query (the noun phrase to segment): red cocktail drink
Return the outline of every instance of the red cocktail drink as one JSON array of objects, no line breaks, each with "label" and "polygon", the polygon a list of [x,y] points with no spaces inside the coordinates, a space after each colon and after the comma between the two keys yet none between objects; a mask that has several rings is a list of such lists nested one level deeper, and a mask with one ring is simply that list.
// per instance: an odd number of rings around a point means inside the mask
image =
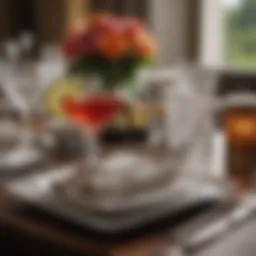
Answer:
[{"label": "red cocktail drink", "polygon": [[100,127],[108,123],[111,119],[115,117],[120,110],[122,106],[121,102],[113,96],[105,95],[91,95],[93,96],[88,96],[73,98],[65,98],[63,101],[63,107],[66,114],[69,119],[77,125],[82,126],[91,126]]},{"label": "red cocktail drink", "polygon": [[86,143],[89,150],[87,156],[87,160],[93,167],[99,160],[99,156],[100,150],[98,140],[100,132],[103,126],[116,116],[122,107],[122,103],[113,96],[99,94],[101,95],[95,95],[75,97],[71,97],[63,99],[63,108],[66,115],[68,119],[83,130],[86,136]]}]

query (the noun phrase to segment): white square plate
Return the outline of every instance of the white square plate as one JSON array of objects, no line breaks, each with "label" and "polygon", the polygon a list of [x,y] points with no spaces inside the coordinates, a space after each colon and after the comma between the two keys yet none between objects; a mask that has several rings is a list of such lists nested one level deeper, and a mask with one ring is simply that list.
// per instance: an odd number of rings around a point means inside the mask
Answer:
[{"label": "white square plate", "polygon": [[226,190],[209,181],[198,181],[190,179],[184,177],[177,180],[174,185],[175,189],[169,190],[169,196],[164,200],[160,200],[158,204],[155,202],[144,207],[134,207],[127,211],[119,211],[108,212],[101,210],[99,205],[95,206],[92,201],[82,205],[77,201],[72,201],[56,192],[54,188],[55,182],[69,177],[73,172],[73,168],[67,167],[62,170],[58,170],[37,175],[31,177],[23,180],[12,182],[5,186],[7,190],[25,202],[31,205],[43,210],[72,223],[91,228],[95,230],[106,232],[119,232],[142,225],[166,216],[181,212],[194,205],[209,201],[220,200],[225,194]]}]

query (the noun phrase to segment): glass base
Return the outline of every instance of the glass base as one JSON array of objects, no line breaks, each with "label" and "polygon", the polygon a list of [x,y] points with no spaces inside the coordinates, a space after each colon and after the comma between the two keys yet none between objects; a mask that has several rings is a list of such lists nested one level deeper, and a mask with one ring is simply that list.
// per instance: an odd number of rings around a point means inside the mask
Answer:
[{"label": "glass base", "polygon": [[113,151],[106,151],[92,166],[91,162],[82,161],[79,165],[76,173],[74,177],[74,182],[80,186],[90,186],[94,191],[123,190],[128,190],[133,187],[137,187],[139,189],[145,187],[155,186],[168,180],[168,182],[178,174],[178,161],[170,156],[158,150],[158,154],[153,150],[138,147],[135,149],[125,149]]}]

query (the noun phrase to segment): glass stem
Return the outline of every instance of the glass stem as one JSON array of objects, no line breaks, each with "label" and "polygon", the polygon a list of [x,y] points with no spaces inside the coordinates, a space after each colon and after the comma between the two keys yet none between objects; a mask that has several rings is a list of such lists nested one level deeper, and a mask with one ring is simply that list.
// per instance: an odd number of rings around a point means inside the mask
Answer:
[{"label": "glass stem", "polygon": [[100,154],[99,136],[100,130],[98,127],[94,127],[89,126],[91,127],[86,127],[84,130],[85,138],[87,147],[86,160],[87,165],[91,166],[95,166],[98,163]]},{"label": "glass stem", "polygon": [[32,143],[33,139],[32,125],[31,114],[29,111],[27,111],[23,113],[22,122],[22,144],[25,145],[30,145]]}]

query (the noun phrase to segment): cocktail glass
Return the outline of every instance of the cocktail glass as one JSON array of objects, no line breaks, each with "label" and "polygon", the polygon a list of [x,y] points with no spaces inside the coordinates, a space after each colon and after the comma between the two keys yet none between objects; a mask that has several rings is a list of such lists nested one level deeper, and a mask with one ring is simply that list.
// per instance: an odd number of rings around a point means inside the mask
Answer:
[{"label": "cocktail glass", "polygon": [[87,144],[87,149],[86,166],[95,167],[99,161],[100,154],[99,137],[102,130],[119,112],[123,106],[121,99],[114,94],[108,92],[108,93],[95,91],[71,97],[65,97],[62,102],[63,109],[66,116],[68,120],[72,122],[75,126],[82,130],[85,136],[85,140]]}]

